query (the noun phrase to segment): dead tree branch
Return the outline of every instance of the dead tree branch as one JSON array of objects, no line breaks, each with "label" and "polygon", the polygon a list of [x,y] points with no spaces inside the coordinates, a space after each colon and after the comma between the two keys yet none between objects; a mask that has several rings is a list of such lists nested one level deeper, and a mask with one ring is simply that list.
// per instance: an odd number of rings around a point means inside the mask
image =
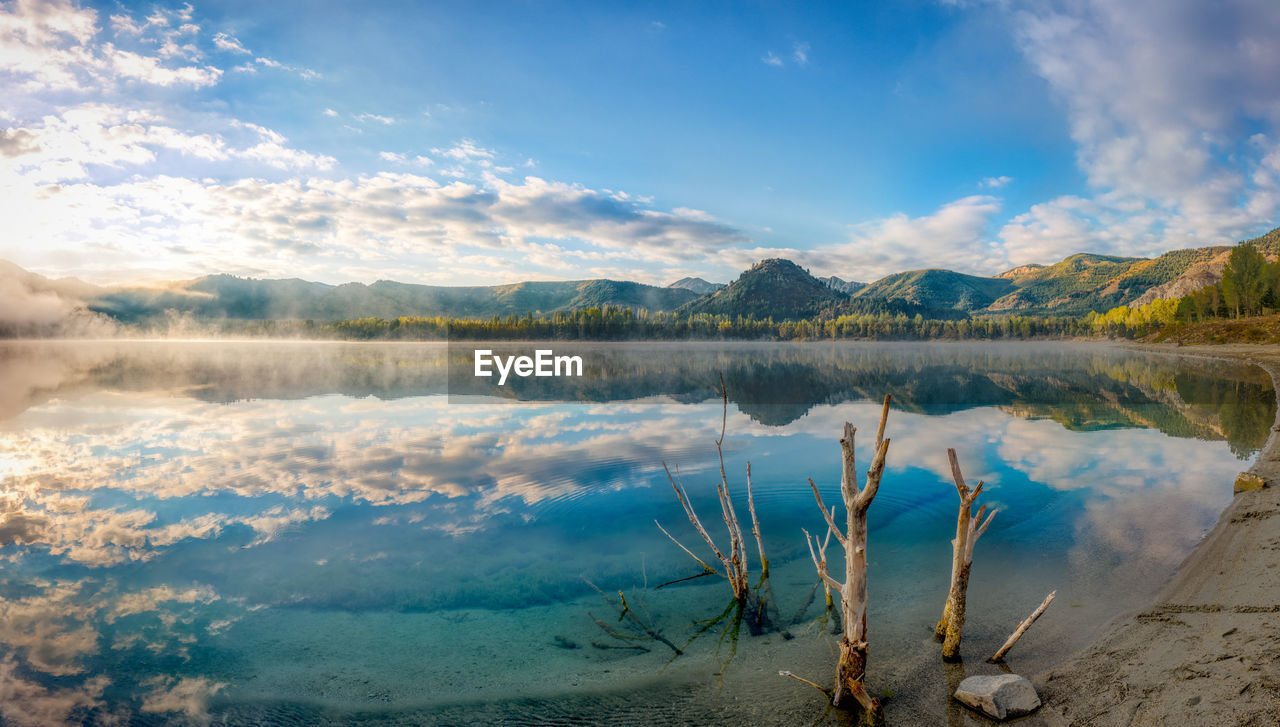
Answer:
[{"label": "dead tree branch", "polygon": [[973,551],[977,541],[989,526],[997,511],[993,511],[983,519],[986,509],[985,505],[981,506],[976,515],[971,516],[972,506],[984,487],[981,481],[971,492],[964,479],[955,450],[948,448],[947,453],[954,482],[960,501],[957,522],[956,537],[953,541],[952,575],[948,594],[941,619],[935,629],[935,634],[943,640],[942,656],[945,661],[957,661],[964,628],[967,587],[972,565]]},{"label": "dead tree branch", "polygon": [[[889,444],[883,435],[891,400],[891,396],[885,396],[878,429],[875,455],[864,486],[859,487],[856,474],[854,441],[855,427],[846,421],[840,442],[842,453],[841,496],[846,509],[846,526],[843,531],[836,525],[833,512],[828,511],[814,482],[809,480],[817,503],[828,526],[828,533],[834,535],[845,551],[845,580],[843,584],[828,573],[825,555],[826,542],[815,549],[816,538],[805,532],[812,559],[824,584],[829,586],[839,595],[845,629],[841,635],[835,687],[829,696],[836,707],[852,707],[851,698],[874,720],[880,712],[880,702],[868,693],[863,683],[866,671],[867,653],[867,512],[879,488]],[[824,692],[820,687],[806,680],[802,680]],[[783,672],[784,676],[796,677],[788,672]]]},{"label": "dead tree branch", "polygon": [[1056,596],[1056,590],[1049,594],[1031,615],[1019,624],[1017,628],[995,654],[986,661],[992,663],[1000,662],[1013,646],[1031,626],[1045,611]]},{"label": "dead tree branch", "polygon": [[[704,526],[693,507],[677,471],[674,476],[664,461],[664,469],[679,501],[692,525],[723,566],[723,571],[715,570],[681,543],[656,521],[660,530],[708,571],[720,573],[728,580],[735,599],[742,603],[747,603],[751,596],[745,539],[729,490],[723,455],[723,444],[727,423],[727,390],[721,375],[722,426],[719,438],[715,442],[719,465],[720,481],[716,487],[722,518],[730,535],[728,549],[722,551]],[[748,505],[752,520],[752,531],[756,539],[764,577],[768,575],[768,563],[764,553],[763,542],[755,509],[750,472],[750,463],[747,467],[747,489]]]}]

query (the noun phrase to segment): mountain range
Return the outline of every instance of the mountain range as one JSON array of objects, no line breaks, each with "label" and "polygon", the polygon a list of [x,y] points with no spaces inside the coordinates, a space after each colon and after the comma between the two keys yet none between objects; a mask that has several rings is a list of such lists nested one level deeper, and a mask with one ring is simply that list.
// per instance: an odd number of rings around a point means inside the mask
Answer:
[{"label": "mountain range", "polygon": [[[988,278],[941,269],[925,269],[892,274],[869,283],[851,282],[834,276],[816,277],[788,259],[761,260],[727,285],[687,277],[664,287],[618,280],[537,281],[495,286],[448,287],[384,281],[333,285],[296,279],[262,280],[219,274],[152,287],[98,287],[72,278],[50,279],[0,260],[0,324],[39,323],[69,312],[102,316],[123,323],[141,323],[176,314],[201,320],[218,319],[258,320],[287,319],[337,320],[367,317],[438,316],[470,318],[563,312],[606,305],[687,314],[711,314],[785,320],[864,312],[884,312],[940,318],[1018,314],[1076,316],[1125,304],[1138,305],[1162,298],[1176,298],[1218,281],[1231,248],[1225,245],[1171,251],[1154,258],[1120,257],[1080,252],[1050,265],[1024,265]],[[1280,258],[1279,228],[1251,241],[1269,258]]]}]

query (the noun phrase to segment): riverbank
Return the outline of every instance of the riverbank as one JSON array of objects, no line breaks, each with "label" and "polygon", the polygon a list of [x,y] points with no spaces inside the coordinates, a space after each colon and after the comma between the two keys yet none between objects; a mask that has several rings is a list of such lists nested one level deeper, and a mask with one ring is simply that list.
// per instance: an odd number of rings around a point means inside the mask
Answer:
[{"label": "riverbank", "polygon": [[[1053,727],[1144,725],[1277,725],[1280,715],[1280,420],[1250,471],[1264,479],[1268,488],[1238,493],[1212,530],[1146,610],[1119,618],[1104,628],[1094,642],[1062,664],[1034,677],[1045,704],[1038,716],[1041,723]],[[1265,368],[1280,388],[1280,347],[1242,344],[1198,347],[1146,344],[1134,348],[1190,355],[1247,360]]]}]

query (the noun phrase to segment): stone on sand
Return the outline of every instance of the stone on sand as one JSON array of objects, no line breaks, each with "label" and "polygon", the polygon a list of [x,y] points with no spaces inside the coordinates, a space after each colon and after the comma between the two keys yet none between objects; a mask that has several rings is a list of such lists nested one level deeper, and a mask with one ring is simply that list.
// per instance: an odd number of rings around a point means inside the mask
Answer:
[{"label": "stone on sand", "polygon": [[1014,674],[1006,674],[991,676],[975,676],[964,679],[959,685],[954,696],[958,701],[995,719],[1002,720],[1027,714],[1040,707],[1041,702],[1032,684],[1024,677]]},{"label": "stone on sand", "polygon": [[1266,487],[1265,481],[1258,475],[1246,472],[1242,472],[1237,475],[1234,485],[1233,492],[1238,493],[1243,491],[1256,490],[1260,490]]}]

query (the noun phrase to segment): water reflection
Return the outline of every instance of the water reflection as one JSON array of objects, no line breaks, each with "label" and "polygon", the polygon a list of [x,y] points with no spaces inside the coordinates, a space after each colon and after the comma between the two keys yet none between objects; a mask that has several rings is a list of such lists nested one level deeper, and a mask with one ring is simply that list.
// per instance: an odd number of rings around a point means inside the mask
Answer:
[{"label": "water reflection", "polygon": [[[922,648],[917,627],[935,620],[945,582],[955,505],[943,448],[957,447],[966,474],[986,481],[989,502],[1003,511],[982,543],[972,588],[985,616],[969,626],[973,647],[996,640],[1052,587],[1069,606],[1027,638],[1028,667],[1053,655],[1040,644],[1077,644],[1093,625],[1143,603],[1221,512],[1231,476],[1264,442],[1276,408],[1270,380],[1255,368],[1088,347],[895,346],[601,347],[594,377],[554,384],[532,380],[463,404],[448,397],[443,346],[287,344],[51,344],[0,345],[0,555],[6,562],[0,584],[0,715],[14,725],[121,719],[263,721],[315,721],[316,710],[383,710],[391,721],[448,722],[469,710],[501,719],[512,697],[580,705],[588,721],[606,715],[605,701],[573,701],[571,683],[611,695],[692,669],[692,695],[705,680],[706,654],[693,653],[662,673],[662,656],[592,651],[587,578],[609,590],[639,588],[689,574],[688,561],[652,527],[653,518],[677,526],[683,518],[660,473],[663,460],[679,465],[702,512],[715,511],[710,486],[720,411],[712,387],[723,369],[731,398],[726,459],[734,482],[750,457],[779,599],[795,611],[814,581],[798,528],[817,526],[805,475],[830,488],[839,480],[835,441],[841,422],[874,423],[883,391],[895,394],[890,468],[872,514],[876,653],[904,656],[872,664],[880,684],[911,680]],[[811,696],[744,676],[813,662],[821,675],[827,648],[813,636],[743,650],[725,689],[767,696],[781,724],[813,708]],[[663,627],[678,631],[723,602],[722,584],[694,584],[647,594]],[[728,702],[711,695],[686,708],[724,717]],[[944,720],[945,700],[930,708],[918,689],[904,704]],[[501,658],[504,680],[494,685],[494,658]]]}]

